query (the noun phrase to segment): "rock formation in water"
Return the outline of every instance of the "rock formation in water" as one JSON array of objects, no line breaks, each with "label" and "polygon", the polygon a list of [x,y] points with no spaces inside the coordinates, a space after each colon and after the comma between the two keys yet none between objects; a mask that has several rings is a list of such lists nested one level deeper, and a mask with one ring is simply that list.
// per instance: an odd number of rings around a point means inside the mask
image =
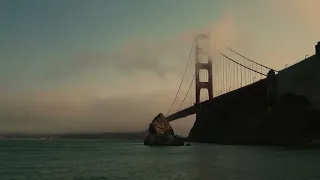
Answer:
[{"label": "rock formation in water", "polygon": [[149,124],[148,134],[144,141],[144,144],[147,145],[184,145],[183,139],[178,137],[175,135],[173,130],[169,123],[166,119],[162,113],[159,114],[159,115],[155,117],[153,121]]}]

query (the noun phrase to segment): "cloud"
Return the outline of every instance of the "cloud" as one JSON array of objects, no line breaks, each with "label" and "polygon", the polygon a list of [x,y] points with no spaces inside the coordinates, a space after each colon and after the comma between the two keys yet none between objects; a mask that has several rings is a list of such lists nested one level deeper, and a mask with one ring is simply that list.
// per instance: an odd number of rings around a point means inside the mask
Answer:
[{"label": "cloud", "polygon": [[[116,51],[107,53],[101,52],[86,52],[78,54],[74,58],[58,67],[54,67],[50,73],[46,74],[45,79],[63,80],[70,77],[78,78],[80,74],[99,71],[111,70],[123,74],[128,78],[123,78],[128,82],[109,84],[109,91],[117,92],[121,95],[115,96],[116,93],[110,95],[106,98],[96,97],[96,92],[89,89],[80,91],[75,87],[68,89],[35,92],[32,94],[23,95],[19,98],[11,94],[12,98],[5,98],[0,105],[0,131],[23,132],[63,132],[96,131],[131,131],[144,129],[154,116],[161,112],[166,113],[173,100],[176,91],[165,91],[157,92],[150,86],[159,87],[168,85],[172,90],[177,88],[179,81],[176,76],[170,75],[170,83],[164,83],[166,74],[182,74],[194,38],[197,33],[208,32],[211,36],[211,43],[215,46],[227,44],[227,45],[240,43],[243,33],[241,27],[234,21],[234,15],[227,10],[222,16],[220,20],[207,27],[188,30],[175,37],[155,43],[151,43],[147,38],[137,38],[128,42],[121,48]],[[187,121],[180,121],[173,123],[179,130],[191,128],[193,121],[193,117]],[[175,106],[173,112],[178,108],[185,92],[182,90],[183,94],[179,96]],[[135,78],[140,75],[147,75],[153,73],[159,77],[149,76],[147,78]],[[187,89],[192,76],[190,76],[190,80],[183,86],[183,89]],[[150,88],[153,92],[141,90]],[[141,93],[137,93],[140,89]]]},{"label": "cloud", "polygon": [[76,76],[82,73],[86,73],[91,70],[99,71],[100,70],[106,71],[106,69],[115,71],[119,73],[130,75],[141,71],[153,73],[161,77],[169,73],[176,73],[181,63],[184,62],[187,57],[184,48],[185,37],[177,37],[177,38],[165,40],[155,43],[151,43],[145,38],[136,38],[127,42],[124,46],[115,51],[104,53],[106,52],[91,52],[93,51],[84,52],[74,56],[74,58],[57,67],[55,67],[49,72],[45,74],[44,79],[46,80],[61,79],[72,76]]},{"label": "cloud", "polygon": [[153,117],[157,115],[161,110],[165,110],[167,106],[167,96],[165,92],[142,95],[105,98],[98,98],[81,95],[73,95],[69,93],[51,93],[45,92],[29,95],[27,98],[2,101],[0,105],[0,131],[19,132],[79,132],[120,131],[127,131],[140,130],[147,126]]},{"label": "cloud", "polygon": [[151,40],[145,37],[137,37],[127,41],[123,46],[114,51],[108,52],[99,52],[89,51],[80,53],[76,55],[69,61],[67,61],[59,67],[55,67],[45,75],[44,80],[60,79],[59,80],[72,76],[77,77],[78,74],[90,73],[87,71],[107,71],[106,69],[114,71],[122,74],[131,75],[141,71],[153,73],[160,77],[162,77],[168,74],[181,74],[181,66],[184,66],[189,54],[190,47],[194,44],[194,39],[198,33],[207,33],[211,36],[210,41],[214,47],[221,46],[225,44],[232,45],[240,41],[243,33],[241,26],[237,24],[231,11],[227,10],[221,15],[219,20],[206,27],[190,29],[180,33],[179,35],[160,40],[157,42],[151,44]]},{"label": "cloud", "polygon": [[311,29],[320,30],[320,18],[319,20],[320,14],[319,8],[320,6],[320,1],[318,0],[306,0],[302,1],[298,0],[270,0],[269,3],[273,9],[277,10],[278,13],[288,17],[292,20],[301,24],[306,25],[307,29]]},{"label": "cloud", "polygon": [[244,31],[241,25],[236,22],[235,17],[231,10],[225,10],[219,20],[211,26],[209,27],[210,43],[212,48],[216,49],[220,49],[224,46],[226,45],[231,46],[238,46],[241,42],[242,44],[244,39],[247,35]]},{"label": "cloud", "polygon": [[[83,132],[130,131],[138,131],[146,128],[153,118],[160,112],[166,114],[168,107],[172,100],[171,94],[175,92],[160,91],[147,94],[141,94],[103,98],[94,97],[87,93],[73,93],[71,91],[40,92],[22,96],[14,99],[2,98],[0,105],[0,132],[46,133],[75,132]],[[179,133],[186,135],[193,125],[193,121],[182,120],[173,124]],[[179,98],[176,104],[179,105],[181,101]],[[172,112],[176,111],[176,105]],[[2,97],[7,95],[2,94]]]}]

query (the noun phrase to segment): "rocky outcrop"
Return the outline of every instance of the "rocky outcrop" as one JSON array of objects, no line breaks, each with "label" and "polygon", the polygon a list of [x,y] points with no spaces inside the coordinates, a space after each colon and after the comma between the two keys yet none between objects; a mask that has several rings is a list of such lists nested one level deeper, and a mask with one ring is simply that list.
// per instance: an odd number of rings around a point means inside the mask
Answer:
[{"label": "rocky outcrop", "polygon": [[149,124],[148,134],[145,139],[144,141],[144,145],[164,145],[182,146],[185,144],[184,143],[183,139],[178,137],[175,135],[173,130],[169,123],[166,119],[162,113],[159,114],[159,115],[155,117],[153,121]]}]

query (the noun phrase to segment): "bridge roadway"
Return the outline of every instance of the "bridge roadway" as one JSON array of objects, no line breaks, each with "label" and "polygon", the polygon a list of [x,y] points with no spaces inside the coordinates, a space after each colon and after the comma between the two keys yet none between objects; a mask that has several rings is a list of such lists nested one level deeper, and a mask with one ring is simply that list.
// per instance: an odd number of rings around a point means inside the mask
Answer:
[{"label": "bridge roadway", "polygon": [[243,96],[252,95],[256,94],[257,96],[254,97],[261,98],[265,98],[264,93],[266,96],[267,83],[266,79],[262,79],[262,80],[256,82],[240,88],[234,90],[219,96],[213,98],[213,99],[205,101],[182,110],[175,113],[166,117],[166,118],[169,122],[182,118],[186,117],[190,115],[198,113],[197,112],[198,108],[211,106],[211,108],[218,107],[223,104],[225,104],[232,101],[232,99],[239,98],[239,96]]}]

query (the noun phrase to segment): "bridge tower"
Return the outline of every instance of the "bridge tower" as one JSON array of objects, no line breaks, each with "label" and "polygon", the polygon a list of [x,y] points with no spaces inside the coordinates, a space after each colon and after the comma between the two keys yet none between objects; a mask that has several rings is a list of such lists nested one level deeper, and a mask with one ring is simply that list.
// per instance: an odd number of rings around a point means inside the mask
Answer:
[{"label": "bridge tower", "polygon": [[319,57],[320,57],[320,40],[315,47],[316,56]]},{"label": "bridge tower", "polygon": [[[196,102],[194,103],[199,104],[200,102],[200,95],[201,89],[207,89],[209,98],[210,99],[208,100],[213,99],[213,92],[212,73],[212,59],[210,55],[209,54],[208,49],[199,46],[199,41],[202,40],[209,42],[209,36],[208,36],[204,34],[201,34],[196,37],[195,46],[195,73],[196,79],[195,83],[196,89]],[[200,79],[200,70],[202,69],[207,70],[208,72],[208,81],[206,82],[201,82]],[[206,54],[208,58],[208,62],[204,63],[205,62],[200,62],[200,58],[202,55],[206,56]]]}]

